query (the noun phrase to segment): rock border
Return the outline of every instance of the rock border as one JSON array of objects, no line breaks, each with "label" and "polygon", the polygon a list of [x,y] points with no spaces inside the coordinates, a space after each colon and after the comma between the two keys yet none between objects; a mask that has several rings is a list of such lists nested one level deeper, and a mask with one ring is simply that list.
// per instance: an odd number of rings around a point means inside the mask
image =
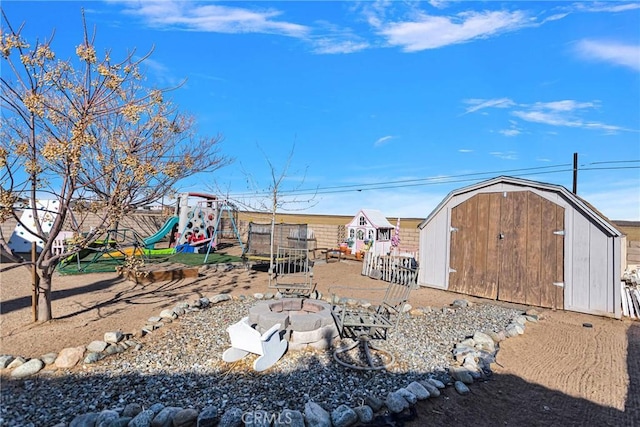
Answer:
[{"label": "rock border", "polygon": [[[446,386],[453,386],[457,393],[464,396],[470,393],[469,386],[478,381],[486,380],[491,374],[491,364],[495,363],[500,343],[506,339],[524,334],[527,323],[537,323],[541,318],[538,309],[530,309],[513,319],[503,331],[477,331],[471,336],[456,344],[452,350],[455,363],[441,379],[430,377],[409,384],[387,394],[384,400],[371,396],[361,406],[352,408],[343,404],[329,412],[317,403],[312,401],[307,402],[302,411],[285,409],[280,414],[271,414],[264,410],[244,411],[238,407],[230,407],[222,413],[214,406],[208,406],[199,411],[192,408],[182,408],[156,403],[146,409],[136,403],[120,408],[80,414],[69,423],[62,422],[53,427],[76,427],[113,426],[147,427],[152,425],[197,426],[230,426],[249,425],[253,426],[334,427],[347,427],[360,423],[371,423],[375,417],[407,418],[411,416],[412,407],[419,401],[439,397]],[[80,363],[92,364],[109,356],[133,349],[138,351],[143,345],[139,339],[188,313],[210,308],[223,302],[233,300],[228,294],[218,294],[210,298],[203,297],[190,303],[180,302],[171,309],[164,309],[156,316],[151,317],[139,330],[133,333],[118,331],[106,332],[102,340],[93,341],[85,346],[66,348],[57,353],[51,353],[30,360],[20,356],[0,355],[0,369],[10,369],[12,379],[23,379],[35,375],[47,366],[62,369],[72,368]],[[474,304],[464,299],[457,299],[448,307],[442,307],[443,311],[463,309]],[[413,308],[407,303],[403,311],[411,316],[423,316],[432,309]],[[252,296],[256,300],[282,299],[282,294],[257,293]],[[370,305],[367,301],[352,301],[366,308]],[[322,301],[322,295],[317,292],[312,297]],[[246,296],[240,295],[237,300],[246,300]],[[328,297],[325,302],[333,303]]]}]

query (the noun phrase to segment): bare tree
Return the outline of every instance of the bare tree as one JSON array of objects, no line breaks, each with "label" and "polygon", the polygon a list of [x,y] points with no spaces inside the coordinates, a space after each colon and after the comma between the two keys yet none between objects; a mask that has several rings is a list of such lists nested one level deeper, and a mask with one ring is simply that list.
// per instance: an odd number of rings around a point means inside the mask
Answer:
[{"label": "bare tree", "polygon": [[[154,202],[170,191],[179,180],[197,173],[214,171],[230,161],[219,153],[220,135],[205,138],[197,135],[193,118],[180,112],[166,98],[168,90],[143,87],[140,68],[151,52],[138,59],[133,50],[120,61],[114,61],[109,50],[101,56],[95,50],[95,29],[90,36],[83,13],[84,38],[76,48],[76,57],[65,60],[57,58],[52,48],[53,35],[44,41],[36,40],[32,46],[21,36],[22,27],[15,29],[3,11],[0,47],[2,66],[0,97],[2,104],[2,125],[0,144],[0,221],[12,218],[21,223],[14,208],[18,201],[28,201],[36,224],[35,236],[45,242],[36,262],[39,280],[37,321],[51,320],[51,295],[52,275],[59,261],[69,256],[71,252],[55,255],[51,251],[53,241],[71,215],[71,209],[78,206],[99,215],[99,226],[78,240],[74,252],[84,248],[115,224],[128,212],[140,206]],[[59,210],[49,232],[43,230],[36,204],[36,199],[56,199],[59,204]]]},{"label": "bare tree", "polygon": [[308,209],[312,207],[316,204],[315,197],[315,192],[309,197],[300,197],[309,193],[303,192],[296,194],[301,189],[305,182],[306,176],[306,172],[299,178],[295,179],[294,185],[285,191],[282,186],[289,177],[289,172],[295,149],[295,143],[291,149],[280,172],[263,150],[259,148],[263,154],[268,165],[270,174],[270,180],[266,189],[261,189],[254,176],[247,172],[245,174],[250,189],[254,194],[252,201],[236,201],[238,204],[260,212],[266,212],[270,214],[270,228],[271,232],[270,241],[270,260],[269,273],[273,275],[274,269],[274,244],[276,216],[279,211],[299,211]]}]

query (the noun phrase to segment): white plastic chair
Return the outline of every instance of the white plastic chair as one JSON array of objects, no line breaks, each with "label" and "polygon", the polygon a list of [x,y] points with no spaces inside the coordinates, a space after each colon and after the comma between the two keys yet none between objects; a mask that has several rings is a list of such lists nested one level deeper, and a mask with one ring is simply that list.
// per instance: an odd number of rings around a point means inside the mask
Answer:
[{"label": "white plastic chair", "polygon": [[230,338],[232,347],[228,349],[224,352],[222,357],[225,362],[234,362],[241,359],[250,353],[261,355],[254,361],[253,366],[255,371],[262,371],[269,368],[279,360],[286,351],[288,342],[280,339],[279,329],[281,324],[276,324],[263,334],[250,326],[248,317],[244,317],[238,322],[232,325],[227,328]]}]

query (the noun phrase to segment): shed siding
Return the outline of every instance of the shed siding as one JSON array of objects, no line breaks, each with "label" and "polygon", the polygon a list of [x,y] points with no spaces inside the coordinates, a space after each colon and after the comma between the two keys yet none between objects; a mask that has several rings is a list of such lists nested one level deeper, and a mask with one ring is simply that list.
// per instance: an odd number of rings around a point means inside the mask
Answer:
[{"label": "shed siding", "polygon": [[589,309],[605,312],[607,311],[609,301],[607,281],[608,273],[607,265],[608,253],[608,238],[592,226],[590,228],[590,257],[591,261],[588,266],[589,270]]},{"label": "shed siding", "polygon": [[448,247],[449,227],[448,210],[445,210],[442,215],[439,215],[422,230],[420,238],[420,263],[421,267],[419,271],[420,278],[418,283],[441,289],[445,289],[447,284],[448,262],[448,255],[447,251],[442,249]]}]

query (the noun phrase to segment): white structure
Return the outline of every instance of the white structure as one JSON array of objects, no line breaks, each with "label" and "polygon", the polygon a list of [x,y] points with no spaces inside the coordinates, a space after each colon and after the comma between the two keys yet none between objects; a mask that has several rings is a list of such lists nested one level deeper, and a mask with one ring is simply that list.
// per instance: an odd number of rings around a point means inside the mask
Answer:
[{"label": "white structure", "polygon": [[350,242],[350,250],[352,254],[361,251],[368,251],[372,252],[376,255],[383,255],[388,253],[391,248],[391,240],[395,228],[380,211],[371,209],[361,209],[346,226],[347,232],[348,242]]},{"label": "white structure", "polygon": [[619,318],[621,314],[621,247],[622,233],[588,203],[562,186],[502,176],[452,191],[420,225],[420,267],[418,284],[481,297],[529,305],[562,309]]},{"label": "white structure", "polygon": [[[33,234],[36,232],[36,219],[33,214],[32,205],[24,210],[21,217],[21,221],[24,227],[18,222],[8,242],[9,247],[15,252],[20,253],[30,252],[32,243],[35,242],[40,252],[44,246],[44,242]],[[59,204],[58,200],[36,200],[37,217],[42,227],[43,233],[48,233],[51,229],[54,221],[58,213],[59,208]]]},{"label": "white structure", "polygon": [[231,342],[231,348],[227,349],[223,354],[223,360],[226,362],[234,362],[243,358],[250,353],[261,355],[253,363],[254,370],[258,371],[262,371],[268,368],[277,362],[286,351],[288,344],[286,340],[281,339],[279,331],[281,324],[276,324],[263,334],[250,326],[248,321],[249,317],[244,317],[238,322],[232,325],[227,328]]}]

